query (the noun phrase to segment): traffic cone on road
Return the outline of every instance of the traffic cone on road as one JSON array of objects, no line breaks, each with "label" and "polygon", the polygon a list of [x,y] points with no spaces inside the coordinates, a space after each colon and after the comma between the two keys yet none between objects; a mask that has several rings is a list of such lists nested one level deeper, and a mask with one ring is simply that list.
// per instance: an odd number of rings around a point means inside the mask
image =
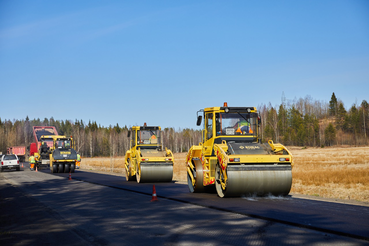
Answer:
[{"label": "traffic cone on road", "polygon": [[23,161],[22,163],[22,168],[24,168]]},{"label": "traffic cone on road", "polygon": [[38,172],[37,165],[36,166],[36,172]]},{"label": "traffic cone on road", "polygon": [[151,202],[156,201],[158,201],[156,193],[155,185],[153,185],[153,191],[152,198]]},{"label": "traffic cone on road", "polygon": [[72,180],[71,176],[71,172],[69,172],[69,179],[67,180]]}]

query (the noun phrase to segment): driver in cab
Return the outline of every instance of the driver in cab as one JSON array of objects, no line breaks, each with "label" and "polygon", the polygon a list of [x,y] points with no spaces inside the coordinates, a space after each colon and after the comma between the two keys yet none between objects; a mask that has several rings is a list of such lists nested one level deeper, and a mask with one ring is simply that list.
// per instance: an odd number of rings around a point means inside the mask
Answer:
[{"label": "driver in cab", "polygon": [[245,120],[244,121],[243,119],[239,121],[235,126],[236,129],[237,127],[236,134],[237,135],[242,135],[252,133],[254,132],[252,131],[250,123]]}]

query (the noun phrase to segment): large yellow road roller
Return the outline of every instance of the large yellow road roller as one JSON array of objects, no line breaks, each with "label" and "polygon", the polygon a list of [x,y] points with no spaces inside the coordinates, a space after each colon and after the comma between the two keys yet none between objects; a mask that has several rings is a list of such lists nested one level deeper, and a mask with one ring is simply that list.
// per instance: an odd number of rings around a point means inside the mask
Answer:
[{"label": "large yellow road roller", "polygon": [[77,153],[74,146],[74,142],[72,136],[69,137],[60,135],[42,135],[40,138],[40,142],[44,143],[40,147],[38,152],[34,153],[36,164],[39,168],[45,166],[49,166],[51,173],[65,173],[74,172],[77,159]]},{"label": "large yellow road roller", "polygon": [[202,117],[204,117],[204,128],[202,131],[202,142],[198,145],[191,146],[186,158],[188,183],[190,192],[204,192],[215,189],[219,197],[242,196],[264,196],[269,195],[282,196],[286,196],[290,191],[292,183],[292,169],[293,165],[292,156],[288,149],[281,144],[273,143],[272,139],[266,143],[262,143],[259,134],[259,130],[261,122],[260,117],[255,107],[229,107],[225,102],[223,107],[216,107],[206,108],[197,112],[197,125],[201,125]]},{"label": "large yellow road roller", "polygon": [[164,150],[161,138],[161,128],[158,126],[147,126],[145,122],[144,126],[134,126],[129,130],[128,135],[130,139],[130,149],[126,153],[125,158],[126,180],[131,181],[135,180],[139,183],[146,182],[172,182],[174,157],[171,151],[166,148]]}]

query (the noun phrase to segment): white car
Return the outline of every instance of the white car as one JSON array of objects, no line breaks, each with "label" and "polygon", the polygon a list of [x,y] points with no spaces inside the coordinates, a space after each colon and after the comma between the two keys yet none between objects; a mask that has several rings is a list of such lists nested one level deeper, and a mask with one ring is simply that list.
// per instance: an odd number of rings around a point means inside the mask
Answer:
[{"label": "white car", "polygon": [[0,172],[1,172],[6,169],[14,169],[18,171],[20,171],[19,159],[18,159],[17,155],[13,154],[5,154],[7,155],[3,155],[1,158]]}]

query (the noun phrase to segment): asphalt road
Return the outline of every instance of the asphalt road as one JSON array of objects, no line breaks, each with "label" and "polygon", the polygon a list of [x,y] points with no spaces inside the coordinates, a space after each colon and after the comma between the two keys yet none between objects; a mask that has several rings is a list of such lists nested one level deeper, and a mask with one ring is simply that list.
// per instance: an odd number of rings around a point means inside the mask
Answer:
[{"label": "asphalt road", "polygon": [[151,203],[153,184],[138,184],[134,182],[126,182],[124,177],[115,175],[78,171],[72,174],[72,180],[68,180],[68,174],[52,174],[47,170],[32,173],[26,166],[23,171],[9,171],[0,173],[0,245],[167,245],[294,245],[298,244],[309,245],[369,245],[369,207],[364,205],[356,205],[298,198],[293,196],[286,198],[219,198],[214,194],[192,194],[188,192],[187,184],[179,183],[155,183],[158,201]]}]

